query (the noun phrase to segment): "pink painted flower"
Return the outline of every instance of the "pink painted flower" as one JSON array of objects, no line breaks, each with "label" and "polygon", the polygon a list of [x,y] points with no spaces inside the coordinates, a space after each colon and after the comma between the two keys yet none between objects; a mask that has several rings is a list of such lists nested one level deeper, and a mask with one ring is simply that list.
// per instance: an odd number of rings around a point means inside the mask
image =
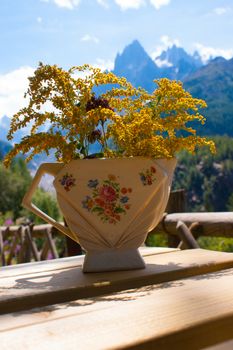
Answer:
[{"label": "pink painted flower", "polygon": [[107,202],[112,202],[116,200],[116,192],[114,188],[110,186],[106,185],[103,185],[100,189],[99,194],[101,198],[102,199]]},{"label": "pink painted flower", "polygon": [[156,173],[156,168],[152,166],[151,167],[151,171],[152,173]]},{"label": "pink painted flower", "polygon": [[129,193],[133,192],[131,187],[121,187],[115,175],[109,174],[107,179],[101,181],[101,183],[99,179],[92,179],[88,181],[87,187],[92,191],[91,195],[87,195],[85,199],[82,202],[83,208],[88,210],[90,213],[97,214],[100,219],[103,223],[107,223],[115,225],[121,221],[122,215],[126,215],[127,211],[131,207],[130,203],[130,198]]},{"label": "pink painted flower", "polygon": [[148,185],[152,185],[153,181],[152,182],[152,178],[149,174],[147,177],[147,181]]},{"label": "pink painted flower", "polygon": [[66,181],[66,186],[69,187],[73,186],[74,184],[74,179],[72,178],[68,178]]}]

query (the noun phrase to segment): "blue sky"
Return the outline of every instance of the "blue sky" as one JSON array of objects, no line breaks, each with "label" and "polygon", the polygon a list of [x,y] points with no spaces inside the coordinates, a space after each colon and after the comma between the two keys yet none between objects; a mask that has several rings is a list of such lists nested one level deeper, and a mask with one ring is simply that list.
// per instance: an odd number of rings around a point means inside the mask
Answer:
[{"label": "blue sky", "polygon": [[105,68],[112,68],[116,54],[135,39],[139,40],[145,49],[153,58],[166,48],[174,43],[191,53],[197,49],[206,60],[210,55],[214,56],[221,55],[227,58],[233,57],[233,0],[227,0],[70,0],[0,0],[0,32],[1,44],[0,67],[0,117],[5,114],[10,115],[18,110],[24,104],[23,95],[27,85],[27,78],[37,66],[39,61],[51,64],[58,64],[64,68],[85,63],[89,63]]}]

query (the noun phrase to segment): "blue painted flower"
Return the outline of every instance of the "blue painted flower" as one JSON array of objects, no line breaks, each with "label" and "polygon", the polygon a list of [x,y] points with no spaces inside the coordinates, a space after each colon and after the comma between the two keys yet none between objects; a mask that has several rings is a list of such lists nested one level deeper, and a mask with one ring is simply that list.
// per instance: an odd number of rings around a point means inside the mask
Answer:
[{"label": "blue painted flower", "polygon": [[59,181],[66,191],[70,191],[73,186],[75,186],[76,179],[74,178],[72,174],[70,174],[66,173]]},{"label": "blue painted flower", "polygon": [[99,183],[97,179],[93,180],[89,180],[88,185],[88,187],[92,188],[96,188],[97,187]]},{"label": "blue painted flower", "polygon": [[66,180],[64,176],[63,179],[60,180],[61,185],[64,186],[66,182]]},{"label": "blue painted flower", "polygon": [[90,196],[86,196],[86,197],[82,202],[82,204],[83,208],[88,210],[89,211],[91,210],[93,203],[93,201],[91,197]]},{"label": "blue painted flower", "polygon": [[144,183],[146,183],[146,176],[144,174],[140,174],[141,181]]},{"label": "blue painted flower", "polygon": [[120,202],[123,203],[127,203],[129,201],[129,197],[125,196],[123,197],[121,197]]}]

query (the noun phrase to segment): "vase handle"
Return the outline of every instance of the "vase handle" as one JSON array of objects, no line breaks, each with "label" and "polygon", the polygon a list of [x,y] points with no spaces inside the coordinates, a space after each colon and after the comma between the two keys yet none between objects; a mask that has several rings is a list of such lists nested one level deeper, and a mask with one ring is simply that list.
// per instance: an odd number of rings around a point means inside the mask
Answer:
[{"label": "vase handle", "polygon": [[56,175],[63,166],[65,164],[61,163],[43,163],[38,169],[33,179],[28,191],[25,195],[22,202],[23,207],[27,208],[29,210],[44,220],[52,225],[60,231],[74,240],[77,241],[77,237],[69,230],[69,228],[64,226],[49,216],[40,209],[34,204],[32,202],[32,197],[38,186],[43,175],[47,174],[51,175],[55,177]]}]

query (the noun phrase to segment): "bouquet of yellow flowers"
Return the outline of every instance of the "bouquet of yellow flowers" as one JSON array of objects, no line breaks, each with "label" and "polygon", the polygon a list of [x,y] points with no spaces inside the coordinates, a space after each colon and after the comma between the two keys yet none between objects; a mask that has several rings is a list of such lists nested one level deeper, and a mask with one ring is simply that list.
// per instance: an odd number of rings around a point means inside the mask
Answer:
[{"label": "bouquet of yellow flowers", "polygon": [[[27,162],[35,155],[44,151],[48,154],[51,149],[56,149],[55,155],[58,161],[67,163],[73,159],[90,157],[90,145],[97,142],[100,147],[99,157],[127,157],[138,156],[158,158],[173,158],[177,152],[184,149],[194,153],[198,146],[208,146],[213,153],[215,149],[213,141],[197,135],[195,129],[191,125],[195,120],[204,125],[205,119],[199,112],[200,108],[206,107],[205,101],[192,97],[190,93],[184,90],[181,82],[174,81],[164,78],[156,81],[157,89],[151,94],[141,88],[135,88],[124,78],[120,78],[109,72],[103,72],[99,69],[86,65],[71,68],[67,71],[55,65],[45,65],[40,63],[33,76],[29,78],[29,88],[25,95],[29,97],[29,104],[13,116],[7,139],[12,139],[15,132],[23,127],[31,125],[30,134],[22,138],[21,142],[15,145],[5,158],[4,163],[7,167],[14,157],[20,153],[26,154]],[[39,132],[38,128],[49,120],[50,126],[48,132]],[[97,91],[105,91],[101,94]]]}]

